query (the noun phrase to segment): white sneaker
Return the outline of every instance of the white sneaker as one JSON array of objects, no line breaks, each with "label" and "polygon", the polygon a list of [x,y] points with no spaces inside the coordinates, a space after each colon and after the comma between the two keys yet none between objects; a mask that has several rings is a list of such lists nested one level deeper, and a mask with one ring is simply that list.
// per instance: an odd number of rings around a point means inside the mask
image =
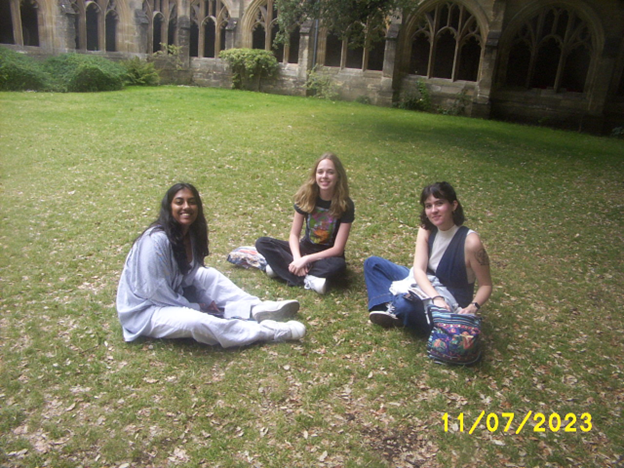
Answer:
[{"label": "white sneaker", "polygon": [[278,322],[271,320],[264,320],[260,325],[274,332],[274,336],[273,341],[279,342],[280,341],[294,341],[299,340],[306,334],[306,328],[304,324],[296,321]]},{"label": "white sneaker", "polygon": [[403,327],[403,322],[394,313],[395,308],[391,303],[387,303],[387,311],[378,311],[374,310],[369,313],[369,319],[371,322],[384,328]]},{"label": "white sneaker", "polygon": [[305,289],[310,289],[322,295],[327,293],[327,278],[322,278],[316,277],[312,275],[307,275],[304,279],[304,285]]},{"label": "white sneaker", "polygon": [[265,268],[265,271],[268,277],[271,278],[276,278],[278,275],[273,271],[271,267],[267,264]]},{"label": "white sneaker", "polygon": [[260,304],[253,306],[252,311],[252,317],[258,322],[266,320],[285,320],[294,317],[298,311],[300,306],[298,300],[287,300],[285,301],[265,301]]}]

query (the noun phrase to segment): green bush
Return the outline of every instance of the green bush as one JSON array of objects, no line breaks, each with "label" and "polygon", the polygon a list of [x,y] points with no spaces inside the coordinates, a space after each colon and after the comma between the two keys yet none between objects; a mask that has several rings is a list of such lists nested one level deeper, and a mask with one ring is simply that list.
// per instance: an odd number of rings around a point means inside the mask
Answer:
[{"label": "green bush", "polygon": [[132,59],[124,61],[121,64],[126,68],[127,78],[127,83],[131,85],[148,86],[157,86],[160,82],[160,77],[153,63],[141,60],[137,56]]},{"label": "green bush", "polygon": [[15,91],[32,90],[41,91],[50,88],[49,78],[43,69],[40,63],[28,56],[13,51],[4,47],[0,47],[0,90],[9,91]]},{"label": "green bush", "polygon": [[327,75],[320,73],[315,66],[309,73],[305,84],[308,95],[316,98],[333,100],[337,99],[339,94],[337,90],[337,86],[333,83],[332,79]]},{"label": "green bush", "polygon": [[432,107],[430,94],[425,82],[419,79],[417,83],[417,92],[406,93],[406,94],[399,104],[399,108],[407,110],[413,110],[427,112],[432,112]]},{"label": "green bush", "polygon": [[89,92],[118,90],[122,88],[124,82],[127,78],[127,72],[124,66],[101,57],[81,54],[70,53],[61,55],[48,59],[45,64],[45,68],[54,79],[56,89],[60,91],[70,91]]},{"label": "green bush", "polygon": [[225,50],[220,53],[219,57],[227,62],[232,70],[233,89],[244,89],[260,91],[261,82],[265,79],[272,79],[278,76],[279,69],[279,65],[274,55],[268,51],[257,49],[231,49]]},{"label": "green bush", "polygon": [[176,70],[181,70],[185,67],[181,55],[182,53],[182,47],[171,44],[160,43],[161,48],[152,54],[152,60],[156,58],[159,68],[172,68]]},{"label": "green bush", "polygon": [[440,108],[438,112],[444,115],[449,115],[458,116],[465,115],[471,100],[466,91],[467,90],[463,90],[457,94],[453,103],[448,107],[444,108]]},{"label": "green bush", "polygon": [[620,138],[624,138],[624,126],[619,126],[621,127],[616,127],[612,129],[611,136],[613,137]]},{"label": "green bush", "polygon": [[79,65],[72,75],[67,87],[68,91],[77,92],[86,92],[109,91],[119,90],[123,88],[123,83],[121,77],[113,74],[93,64],[84,63]]},{"label": "green bush", "polygon": [[43,64],[24,54],[18,53],[0,46],[0,90],[13,91],[33,90],[40,91],[54,91],[65,92],[70,91],[87,92],[121,90],[126,81],[132,84],[137,84],[133,80],[142,79],[153,84],[154,77],[150,73],[156,73],[151,64],[143,67],[140,77],[130,76],[128,70],[122,65],[98,56],[72,53],[49,58]]}]

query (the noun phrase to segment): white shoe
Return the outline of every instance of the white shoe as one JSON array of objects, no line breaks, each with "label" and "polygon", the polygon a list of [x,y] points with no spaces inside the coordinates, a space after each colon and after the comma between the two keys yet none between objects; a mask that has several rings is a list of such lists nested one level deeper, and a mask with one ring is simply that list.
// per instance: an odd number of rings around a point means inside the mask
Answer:
[{"label": "white shoe", "polygon": [[296,300],[288,300],[284,301],[265,301],[252,307],[252,317],[258,322],[266,320],[283,320],[291,318],[295,316],[299,309],[299,302]]},{"label": "white shoe", "polygon": [[386,311],[371,311],[369,315],[369,319],[371,322],[384,328],[389,328],[400,327],[404,326],[402,320],[397,317],[394,312],[395,310],[394,306],[388,302]]},{"label": "white shoe", "polygon": [[275,278],[278,276],[268,264],[267,264],[265,268],[265,271],[268,277],[271,278]]},{"label": "white shoe", "polygon": [[271,320],[264,320],[260,325],[274,332],[274,336],[273,341],[279,342],[280,341],[294,341],[299,340],[306,334],[306,327],[301,323],[296,321],[278,322]]},{"label": "white shoe", "polygon": [[305,289],[310,289],[322,295],[327,293],[327,278],[322,278],[316,277],[312,275],[307,275],[304,279],[304,285]]}]

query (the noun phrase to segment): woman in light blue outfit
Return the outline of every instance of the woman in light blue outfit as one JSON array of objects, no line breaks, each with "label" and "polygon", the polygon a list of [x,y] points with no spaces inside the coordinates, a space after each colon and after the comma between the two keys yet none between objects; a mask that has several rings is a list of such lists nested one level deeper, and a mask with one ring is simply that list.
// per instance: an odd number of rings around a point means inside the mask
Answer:
[{"label": "woman in light blue outfit", "polygon": [[[372,322],[384,327],[405,326],[423,334],[428,334],[431,328],[424,308],[431,303],[460,314],[476,314],[479,309],[490,297],[492,289],[488,255],[477,233],[463,226],[464,218],[463,209],[452,186],[445,181],[426,186],[421,193],[420,202],[423,207],[420,217],[421,225],[418,231],[413,268],[409,269],[379,257],[368,258],[363,265],[368,294],[369,317]],[[476,296],[474,292],[475,282],[479,283]]]},{"label": "woman in light blue outfit", "polygon": [[297,321],[277,322],[296,315],[299,308],[298,301],[263,301],[245,292],[215,269],[205,267],[204,258],[208,253],[208,230],[199,193],[191,184],[179,183],[169,189],[162,200],[159,218],[136,239],[126,260],[117,291],[117,309],[125,341],[132,341],[141,336],[156,338],[191,338],[209,345],[219,344],[224,347],[241,346],[260,341],[298,340],[305,335],[305,326]]}]

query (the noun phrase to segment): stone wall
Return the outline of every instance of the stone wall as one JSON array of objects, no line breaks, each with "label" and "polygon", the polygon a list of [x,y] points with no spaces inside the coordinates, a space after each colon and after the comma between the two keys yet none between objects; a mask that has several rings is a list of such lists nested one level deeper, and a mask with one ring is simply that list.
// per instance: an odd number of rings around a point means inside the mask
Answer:
[{"label": "stone wall", "polygon": [[[408,16],[398,14],[391,18],[387,28],[382,70],[368,70],[365,57],[360,68],[349,68],[343,54],[341,66],[323,66],[326,55],[331,55],[326,42],[327,32],[310,20],[300,26],[298,63],[281,63],[279,79],[262,85],[265,92],[302,96],[306,95],[306,79],[312,70],[330,78],[340,99],[361,101],[381,106],[395,105],[416,92],[419,80],[426,84],[433,108],[452,113],[459,106],[466,115],[485,118],[490,117],[597,132],[609,132],[613,127],[624,126],[624,3],[620,0],[415,0],[415,6]],[[587,25],[592,54],[583,91],[572,92],[558,86],[510,86],[507,74],[515,35],[535,13],[554,8],[564,9]],[[76,50],[74,19],[80,17],[70,0],[36,0],[38,4],[40,47],[25,46],[15,43],[9,47],[40,57],[73,51],[101,55],[117,60],[133,56],[147,58],[153,46],[153,20],[144,0],[96,0],[99,6],[113,5],[118,14],[116,52],[87,51],[85,45]],[[434,68],[419,70],[419,75],[410,69],[415,37],[419,26],[419,19],[447,5],[457,7],[473,18],[478,31],[475,37],[481,52],[478,58],[478,74],[470,81],[452,77],[440,78]],[[174,42],[181,49],[181,67],[163,67],[162,82],[231,88],[231,77],[225,63],[217,58],[190,57],[192,16],[191,0],[163,0],[168,12],[174,11],[175,27]],[[222,5],[229,9],[224,42],[226,48],[251,46],[260,7],[273,0],[223,0]],[[9,3],[14,18],[19,0],[0,0]],[[462,65],[460,61],[448,66],[454,72]],[[447,52],[449,62],[455,58]]]}]

